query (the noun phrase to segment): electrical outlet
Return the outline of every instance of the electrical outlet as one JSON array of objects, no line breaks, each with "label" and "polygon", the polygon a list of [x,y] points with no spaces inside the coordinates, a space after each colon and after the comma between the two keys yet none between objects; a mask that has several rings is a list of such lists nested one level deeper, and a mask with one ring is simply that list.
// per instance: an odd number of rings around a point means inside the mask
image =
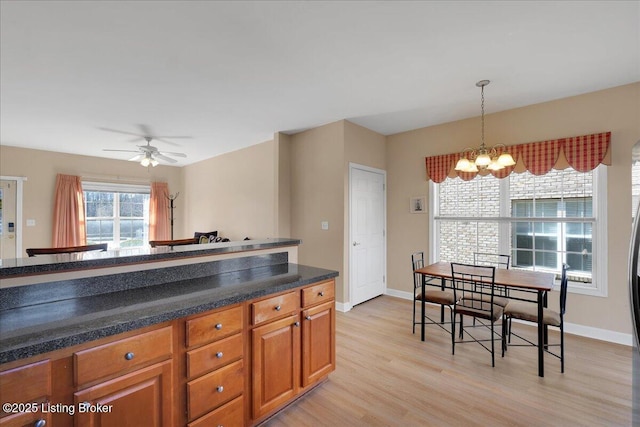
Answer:
[{"label": "electrical outlet", "polygon": [[322,221],[321,224],[321,229],[324,230],[328,230],[329,228],[329,222],[327,221]]},{"label": "electrical outlet", "polygon": [[36,224],[36,220],[34,219],[27,219],[26,222],[26,226],[31,227],[35,226]]}]

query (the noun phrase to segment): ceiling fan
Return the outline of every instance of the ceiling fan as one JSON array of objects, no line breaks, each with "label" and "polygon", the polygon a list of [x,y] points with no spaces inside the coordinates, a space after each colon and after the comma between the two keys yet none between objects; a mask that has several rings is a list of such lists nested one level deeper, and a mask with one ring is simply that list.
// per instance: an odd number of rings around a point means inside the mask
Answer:
[{"label": "ceiling fan", "polygon": [[153,136],[148,127],[144,125],[139,125],[143,134],[139,134],[111,129],[105,128],[99,128],[102,130],[136,136],[131,142],[142,140],[146,141],[146,145],[138,145],[136,150],[103,149],[103,151],[116,152],[121,152],[138,153],[128,160],[138,162],[145,167],[151,166],[156,167],[161,161],[169,163],[175,163],[178,161],[168,156],[187,158],[185,153],[159,151],[157,147],[151,145],[151,141],[155,139],[171,145],[179,145],[163,138],[169,138],[173,139],[180,138],[192,138],[188,136],[179,136],[161,137]]}]

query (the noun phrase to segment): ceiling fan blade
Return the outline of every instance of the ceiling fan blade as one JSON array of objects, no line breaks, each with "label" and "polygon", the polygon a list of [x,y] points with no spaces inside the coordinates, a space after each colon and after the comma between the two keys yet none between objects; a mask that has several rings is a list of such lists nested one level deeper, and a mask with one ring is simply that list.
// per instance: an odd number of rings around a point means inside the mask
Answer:
[{"label": "ceiling fan blade", "polygon": [[153,133],[150,129],[148,125],[142,124],[138,124],[137,126],[141,131],[144,136],[153,137]]},{"label": "ceiling fan blade", "polygon": [[170,163],[175,163],[178,161],[176,160],[165,156],[159,153],[155,153],[154,156],[156,158],[164,161]]},{"label": "ceiling fan blade", "polygon": [[176,146],[180,146],[180,145],[174,142],[164,139],[163,138],[165,137],[159,137],[161,138],[155,137],[154,136],[153,140],[162,142],[169,145]]},{"label": "ceiling fan blade", "polygon": [[103,151],[114,152],[124,152],[137,153],[140,151],[138,150],[127,150],[109,149],[103,149]]},{"label": "ceiling fan blade", "polygon": [[186,158],[187,157],[186,154],[182,153],[169,152],[161,151],[156,152],[162,155],[170,155],[170,156]]},{"label": "ceiling fan blade", "polygon": [[144,153],[141,153],[127,160],[130,161],[134,161],[136,162],[142,160],[145,156],[145,154]]},{"label": "ceiling fan blade", "polygon": [[98,129],[110,132],[118,133],[127,135],[131,135],[136,136],[140,138],[141,138],[144,136],[139,134],[131,132],[123,131],[118,130],[114,129],[99,127]]}]

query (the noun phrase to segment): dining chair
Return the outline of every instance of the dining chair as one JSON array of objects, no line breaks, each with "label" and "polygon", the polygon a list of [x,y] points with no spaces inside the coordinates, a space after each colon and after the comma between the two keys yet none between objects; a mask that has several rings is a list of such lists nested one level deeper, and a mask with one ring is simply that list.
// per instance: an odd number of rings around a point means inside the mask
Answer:
[{"label": "dining chair", "polygon": [[[455,345],[468,342],[476,342],[491,353],[492,366],[495,366],[495,336],[498,335],[495,329],[495,323],[502,318],[504,308],[494,302],[496,295],[495,274],[496,266],[480,266],[467,264],[451,263],[451,274],[453,282],[454,297],[457,302],[453,307],[452,340],[452,354],[455,354]],[[467,332],[472,341],[464,341],[464,316],[470,316],[474,319],[478,319],[478,325],[468,326],[468,328],[475,328],[479,327],[486,328],[490,331],[490,338],[479,338],[474,334]],[[456,314],[460,316],[460,323],[459,340],[456,340],[455,325]],[[490,349],[485,343],[490,341]]]},{"label": "dining chair", "polygon": [[[426,287],[433,289],[425,289],[424,296],[422,292],[422,275],[414,272],[418,269],[424,267],[424,252],[416,252],[411,255],[414,284],[413,324],[413,333],[415,334],[415,326],[421,324],[422,318],[420,322],[416,321],[416,305],[421,304],[423,299],[427,303],[440,305],[442,311],[441,318],[439,322],[432,319],[425,314],[425,324],[434,324],[439,326],[448,332],[450,332],[444,325],[453,323],[453,307],[455,300],[454,294],[452,290],[442,289],[441,279],[433,278],[425,280],[430,280]],[[449,307],[450,317],[450,321],[444,322],[444,307]],[[439,282],[436,285],[435,281]]]},{"label": "dining chair", "polygon": [[[474,252],[474,265],[494,266],[498,269],[509,269],[511,261],[511,255],[507,254],[484,252]],[[499,305],[504,308],[509,302],[508,296],[509,292],[506,287],[496,286],[496,293],[500,295],[494,298],[494,303]],[[475,325],[475,318],[474,323]]]},{"label": "dining chair", "polygon": [[101,244],[96,244],[77,246],[62,247],[52,248],[27,248],[26,252],[29,257],[33,257],[37,255],[59,254],[72,253],[95,251],[106,251],[108,247],[108,243],[99,243]]},{"label": "dining chair", "polygon": [[168,246],[172,247],[175,246],[179,246],[195,244],[199,243],[199,238],[188,238],[186,239],[164,240],[157,240],[149,241],[150,246],[153,248],[160,246]]},{"label": "dining chair", "polygon": [[[568,285],[567,271],[571,267],[565,263],[562,267],[560,286],[559,311],[546,308],[543,309],[543,323],[545,327],[545,339],[544,350],[548,353],[560,359],[561,365],[561,373],[564,373],[564,315],[566,311],[566,305]],[[506,321],[516,319],[533,323],[538,324],[538,308],[536,303],[521,301],[511,301],[505,309],[503,323],[503,355],[508,346],[537,346],[537,344],[515,333],[512,333],[527,344],[511,344],[511,326],[506,330]],[[549,344],[546,329],[549,326],[558,327],[560,331],[560,344]],[[560,351],[559,355],[548,349],[554,346],[560,346]]]}]

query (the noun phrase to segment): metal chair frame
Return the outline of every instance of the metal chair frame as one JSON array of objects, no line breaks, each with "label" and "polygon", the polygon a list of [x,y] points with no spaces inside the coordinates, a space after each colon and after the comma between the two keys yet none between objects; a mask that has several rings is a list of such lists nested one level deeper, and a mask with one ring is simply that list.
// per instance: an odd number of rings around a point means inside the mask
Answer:
[{"label": "metal chair frame", "polygon": [[[559,359],[561,363],[561,373],[564,373],[564,315],[566,311],[566,304],[568,289],[568,279],[567,272],[570,267],[566,262],[562,268],[560,284],[560,296],[559,301],[560,309],[558,313],[560,317],[560,325],[545,325],[544,342],[545,340],[544,348],[545,352]],[[521,346],[531,346],[538,347],[536,343],[511,331],[511,322],[512,318],[506,312],[503,321],[503,356],[509,345],[516,347]],[[554,326],[559,328],[560,332],[560,343],[554,344],[548,344],[547,326]],[[527,344],[511,344],[511,335],[515,336]],[[560,346],[560,354],[552,352],[548,347],[557,347]],[[518,319],[530,323],[531,321],[524,319]],[[506,325],[506,321],[510,321],[507,329]]]},{"label": "metal chair frame", "polygon": [[[413,312],[413,333],[415,334],[416,325],[420,325],[421,321],[416,321],[416,305],[422,302],[418,297],[418,293],[421,292],[423,278],[421,274],[415,273],[415,270],[424,267],[424,254],[421,250],[420,252],[416,252],[411,255],[412,263],[412,272],[414,279]],[[425,324],[433,324],[438,326],[448,333],[452,332],[444,325],[449,325],[453,323],[453,305],[441,304],[437,301],[429,300],[427,296],[424,302],[435,304],[439,304],[441,309],[440,318],[439,322],[431,318],[425,314]],[[430,279],[424,278],[424,280],[428,280],[427,286],[436,287],[443,292],[445,288],[441,279],[432,278]],[[444,317],[444,312],[445,306],[449,307],[450,315],[450,320],[445,322]],[[440,285],[435,283],[436,280],[440,281]]]},{"label": "metal chair frame", "polygon": [[[495,366],[495,336],[499,337],[502,344],[502,335],[495,329],[495,322],[503,316],[503,308],[493,303],[496,289],[495,280],[495,266],[480,266],[467,264],[451,263],[454,294],[457,302],[453,311],[454,321],[456,315],[460,314],[460,323],[459,340],[456,340],[455,321],[452,325],[452,354],[455,354],[455,345],[470,342],[476,342],[491,353],[492,366]],[[481,327],[490,329],[491,338],[486,339],[480,339],[467,331],[467,335],[471,338],[471,341],[464,341],[464,315],[468,315],[478,320],[478,324],[467,327]],[[491,341],[490,347],[484,344]]]}]

